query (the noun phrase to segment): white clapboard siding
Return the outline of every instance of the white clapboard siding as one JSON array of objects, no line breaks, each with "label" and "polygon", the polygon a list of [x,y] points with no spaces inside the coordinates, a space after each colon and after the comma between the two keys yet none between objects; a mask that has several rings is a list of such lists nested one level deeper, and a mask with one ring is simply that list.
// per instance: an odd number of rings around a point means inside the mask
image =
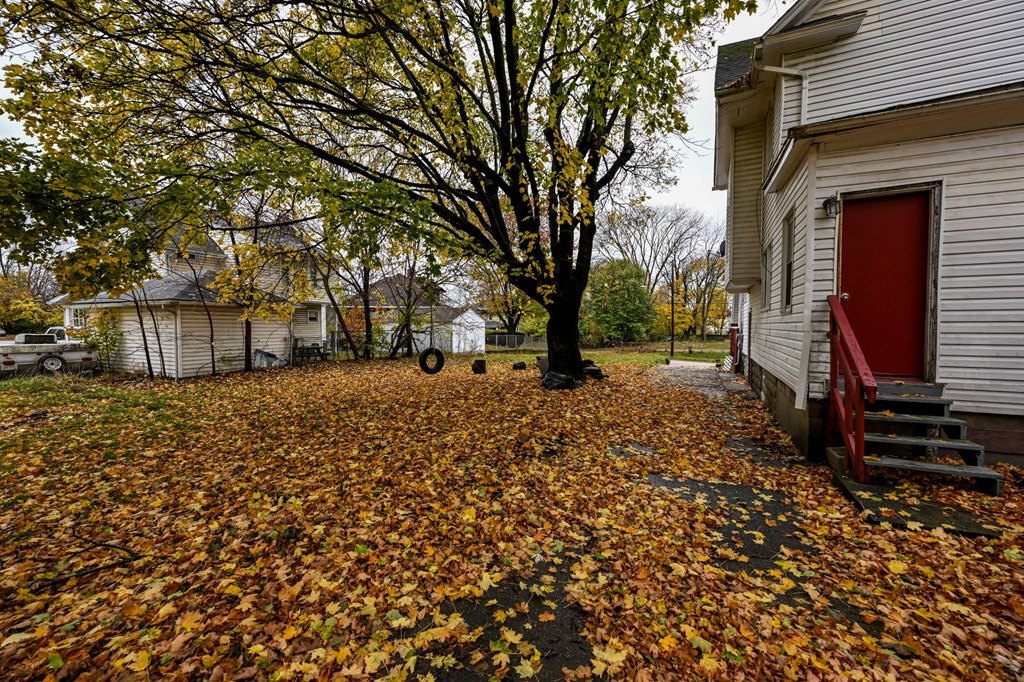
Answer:
[{"label": "white clapboard siding", "polygon": [[191,254],[187,259],[174,254],[167,254],[165,258],[165,277],[175,275],[185,277],[187,281],[192,281],[196,276],[209,272],[218,272],[224,269],[226,265],[226,257],[203,254]]},{"label": "white clapboard siding", "polygon": [[735,130],[733,163],[730,186],[727,224],[728,228],[727,245],[729,251],[727,279],[731,281],[751,281],[758,279],[760,265],[758,245],[759,226],[762,213],[762,195],[760,189],[763,178],[764,125],[760,124]]},{"label": "white clapboard siding", "polygon": [[787,58],[787,66],[803,70],[810,74],[806,122],[813,123],[954,95],[960,93],[1024,81],[1024,2],[1018,0],[875,0],[868,2],[827,2],[811,19],[818,19],[839,13],[865,9],[868,13],[859,32],[830,46]]},{"label": "white clapboard siding", "polygon": [[252,321],[252,334],[253,338],[252,345],[253,350],[261,350],[272,353],[283,360],[291,361],[291,342],[292,336],[289,322],[278,318],[268,320],[261,320],[257,319]]},{"label": "white clapboard siding", "polygon": [[[217,373],[236,371],[244,368],[244,324],[241,319],[241,310],[238,306],[224,305],[210,305],[209,318],[201,305],[187,305],[180,308],[180,329],[181,377],[192,377],[211,373],[213,362],[210,351],[210,328],[212,319]],[[273,353],[283,360],[288,360],[290,351],[290,335],[287,323],[279,320],[252,320],[252,348]]]},{"label": "white clapboard siding", "polygon": [[213,347],[215,354],[216,369],[218,373],[243,369],[244,363],[242,324],[240,320],[241,309],[236,306],[210,304],[208,316],[202,305],[181,305],[179,326],[180,332],[181,378],[210,374],[213,369],[214,359],[211,355],[211,321],[213,329]]},{"label": "white clapboard siding", "polygon": [[[942,183],[939,251],[937,381],[948,383],[947,394],[956,401],[957,411],[1024,415],[1024,252],[1024,126],[871,148],[831,152],[825,147],[817,158],[816,204],[831,194],[937,181]],[[822,397],[828,365],[826,296],[834,291],[835,221],[818,212],[815,228],[813,330],[810,375],[810,397]],[[989,193],[987,179],[998,180],[998,191]]]},{"label": "white clapboard siding", "polygon": [[[292,319],[292,333],[293,337],[303,339],[303,343],[319,343],[323,341],[322,336],[322,325],[321,318],[324,313],[320,304],[307,304],[297,306]],[[310,311],[316,312],[316,322],[309,322],[309,315]]]},{"label": "white clapboard siding", "polygon": [[[763,306],[763,283],[751,292],[752,330],[752,360],[797,392],[801,390],[800,379],[801,349],[804,337],[802,309],[805,304],[807,196],[808,171],[806,165],[778,192],[764,195],[764,245],[770,244],[772,255],[771,280],[771,303],[769,309]],[[789,311],[783,308],[783,222],[791,215],[794,222],[793,303]]]},{"label": "white clapboard siding", "polygon": [[764,141],[765,147],[762,155],[765,160],[765,167],[770,167],[771,163],[776,157],[783,143],[782,129],[784,125],[783,120],[783,82],[781,78],[776,81],[775,90],[772,96],[771,105],[768,109],[766,123],[767,134]]},{"label": "white clapboard siding", "polygon": [[[174,378],[176,372],[175,357],[175,325],[173,309],[161,307],[152,309],[152,316],[146,306],[142,307],[143,325],[140,327],[137,311],[132,307],[117,308],[117,323],[116,328],[120,338],[117,347],[111,358],[112,366],[110,370],[124,372],[148,372],[146,344],[148,344],[149,358],[155,375]],[[143,341],[143,327],[145,331],[145,345]]]}]

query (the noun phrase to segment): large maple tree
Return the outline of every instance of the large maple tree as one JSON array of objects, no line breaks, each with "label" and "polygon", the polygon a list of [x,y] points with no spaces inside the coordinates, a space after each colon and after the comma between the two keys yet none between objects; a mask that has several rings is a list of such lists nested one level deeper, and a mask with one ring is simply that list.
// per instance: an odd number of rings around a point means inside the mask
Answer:
[{"label": "large maple tree", "polygon": [[411,0],[365,0],[290,2],[267,0],[160,2],[153,0],[75,1],[0,2],[3,52],[16,58],[5,70],[14,96],[2,105],[46,150],[117,170],[147,186],[124,188],[137,200],[191,184],[230,181],[209,159],[256,142],[279,148],[283,156],[308,158],[307,169],[296,181],[316,187],[319,177],[343,176],[393,184],[432,210],[431,229],[447,233],[467,250],[485,254],[501,266],[510,282],[546,308],[548,348],[553,371],[582,376],[577,320],[592,261],[595,202],[632,171],[641,141],[684,130],[683,89],[688,51],[705,20],[754,8],[754,0],[573,0],[428,2]]}]

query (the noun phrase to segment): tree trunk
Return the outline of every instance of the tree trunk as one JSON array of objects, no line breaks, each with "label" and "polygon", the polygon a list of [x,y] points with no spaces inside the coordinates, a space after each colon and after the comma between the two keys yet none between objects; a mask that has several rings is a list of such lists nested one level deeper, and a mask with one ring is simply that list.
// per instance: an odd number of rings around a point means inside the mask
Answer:
[{"label": "tree trunk", "polygon": [[142,338],[143,348],[146,364],[148,376],[151,382],[155,379],[152,363],[150,356],[148,341],[144,324],[144,320],[140,304],[138,299],[133,292],[131,296],[136,312]]},{"label": "tree trunk", "polygon": [[580,352],[579,315],[582,297],[576,297],[565,300],[557,301],[547,306],[549,317],[547,325],[547,341],[549,364],[549,370],[579,379],[584,379],[582,357]]},{"label": "tree trunk", "polygon": [[362,286],[361,295],[363,306],[364,323],[365,327],[363,349],[362,354],[364,359],[370,359],[372,350],[373,340],[372,319],[370,301],[370,284],[369,280],[370,276],[370,272],[369,268],[364,267],[362,274]]},{"label": "tree trunk", "polygon": [[352,350],[353,360],[359,360],[359,355],[355,343],[345,321],[343,313],[330,286],[330,277],[328,269],[320,272],[325,290],[335,314],[337,322],[337,326],[342,330],[348,347]]},{"label": "tree trunk", "polygon": [[252,325],[251,320],[247,319],[244,322],[244,371],[251,371],[253,367],[252,366]]},{"label": "tree trunk", "polygon": [[160,361],[161,371],[161,376],[167,378],[167,373],[165,359],[162,347],[162,343],[157,320],[154,311],[147,300],[146,307],[150,315],[151,320],[154,327],[154,333],[157,344],[158,356]]}]

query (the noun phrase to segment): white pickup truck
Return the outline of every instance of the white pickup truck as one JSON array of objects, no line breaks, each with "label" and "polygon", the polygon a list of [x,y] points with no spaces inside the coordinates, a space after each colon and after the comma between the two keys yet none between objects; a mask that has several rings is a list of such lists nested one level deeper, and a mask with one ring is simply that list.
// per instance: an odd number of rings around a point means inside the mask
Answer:
[{"label": "white pickup truck", "polygon": [[43,372],[49,374],[56,374],[66,371],[81,371],[94,368],[96,364],[96,350],[80,340],[68,339],[63,327],[52,327],[43,334],[18,334],[13,341],[0,341],[0,377],[11,376],[17,373]]}]

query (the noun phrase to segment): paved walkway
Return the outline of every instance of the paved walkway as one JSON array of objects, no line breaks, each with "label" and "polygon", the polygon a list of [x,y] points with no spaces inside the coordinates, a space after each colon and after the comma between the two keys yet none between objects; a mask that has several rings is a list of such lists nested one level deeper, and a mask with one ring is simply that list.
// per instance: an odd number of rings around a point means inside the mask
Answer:
[{"label": "paved walkway", "polygon": [[668,365],[659,365],[655,367],[658,380],[690,387],[712,398],[726,398],[729,393],[750,393],[749,387],[731,371],[720,370],[714,363],[670,359]]},{"label": "paved walkway", "polygon": [[[1002,526],[954,508],[921,499],[916,491],[904,491],[900,485],[902,478],[876,475],[872,484],[857,484],[850,477],[837,475],[833,479],[847,497],[851,499],[871,523],[887,523],[900,527],[914,526],[927,529],[941,528],[964,535],[997,537],[1007,529]],[[731,409],[736,403],[730,397],[753,401],[757,398],[745,382],[731,371],[722,371],[712,363],[672,359],[668,364],[655,366],[654,380],[684,386],[704,394],[722,410],[722,421],[730,422],[736,418]],[[772,467],[807,466],[808,462],[790,448],[782,447],[772,443],[756,442],[744,437],[734,437],[727,440],[726,449],[734,455],[763,466]],[[689,485],[706,485],[706,482],[690,481]],[[756,494],[751,488],[747,496]],[[651,482],[665,486],[663,481]]]}]

